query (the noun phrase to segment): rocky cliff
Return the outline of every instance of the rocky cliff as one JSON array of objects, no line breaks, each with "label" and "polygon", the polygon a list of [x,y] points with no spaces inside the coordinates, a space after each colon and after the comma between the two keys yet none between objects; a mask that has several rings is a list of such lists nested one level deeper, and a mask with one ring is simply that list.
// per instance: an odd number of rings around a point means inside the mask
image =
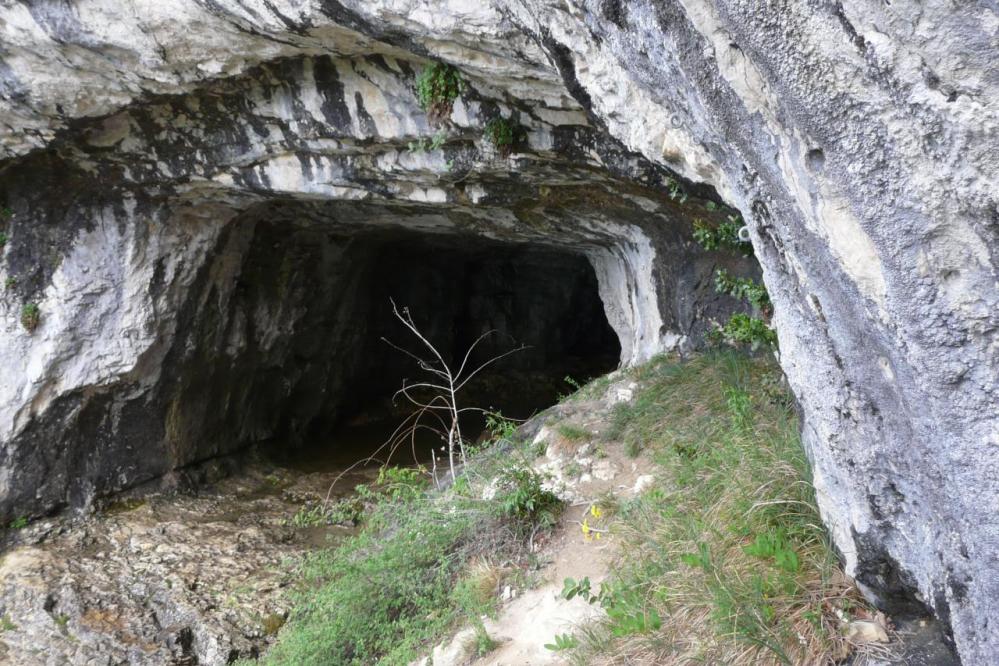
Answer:
[{"label": "rocky cliff", "polygon": [[[689,223],[728,204],[743,213],[774,304],[781,360],[801,406],[820,505],[848,568],[882,606],[897,614],[930,609],[950,625],[966,664],[999,661],[999,457],[999,288],[997,282],[999,147],[999,9],[994,2],[655,0],[332,1],[48,1],[0,3],[0,201],[8,210],[0,275],[8,288],[0,305],[0,515],[38,513],[156,478],[180,466],[238,449],[323,410],[294,397],[321,391],[334,401],[344,360],[354,358],[360,266],[378,266],[370,235],[404,230],[549,248],[588,257],[625,364],[694,344],[726,304],[715,301],[708,279],[718,260],[695,249]],[[467,83],[446,124],[433,127],[414,96],[414,76],[430,60],[455,65]],[[481,129],[501,117],[519,129],[514,150],[496,150]],[[39,324],[30,332],[18,320],[28,304],[38,307]],[[291,362],[322,345],[325,361],[304,365]]]}]

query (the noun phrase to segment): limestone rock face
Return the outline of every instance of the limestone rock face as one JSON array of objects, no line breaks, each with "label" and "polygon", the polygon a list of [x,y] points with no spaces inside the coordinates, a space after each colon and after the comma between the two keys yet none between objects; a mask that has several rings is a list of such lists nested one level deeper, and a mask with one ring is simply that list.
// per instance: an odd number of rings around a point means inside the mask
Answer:
[{"label": "limestone rock face", "polygon": [[[378,262],[373,239],[406,232],[516,244],[582,255],[589,259],[625,365],[696,341],[714,318],[734,305],[714,298],[709,277],[718,262],[690,243],[690,221],[724,202],[742,211],[775,306],[782,364],[799,399],[822,512],[852,573],[891,613],[931,610],[950,625],[965,664],[999,662],[999,287],[996,276],[999,247],[999,10],[993,2],[896,1],[596,0],[381,0],[236,2],[69,0],[65,2],[0,2],[0,204],[9,208],[0,279],[12,278],[0,308],[0,519],[45,511],[157,478],[172,469],[275,436],[316,412],[296,398],[320,386],[332,396],[339,391],[340,363],[292,364],[321,348],[332,359],[349,355],[359,299],[350,281]],[[431,58],[458,66],[468,83],[444,127],[430,126],[413,93],[414,75]],[[509,157],[483,139],[482,126],[501,116],[524,128]],[[18,321],[23,303],[38,303],[42,323],[30,335]]]}]

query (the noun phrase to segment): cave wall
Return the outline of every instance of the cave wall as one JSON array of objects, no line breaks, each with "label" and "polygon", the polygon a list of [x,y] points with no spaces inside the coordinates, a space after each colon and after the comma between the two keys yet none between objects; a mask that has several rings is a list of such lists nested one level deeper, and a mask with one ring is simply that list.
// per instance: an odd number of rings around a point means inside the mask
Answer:
[{"label": "cave wall", "polygon": [[[4,461],[18,460],[22,433],[47,426],[56,437],[69,413],[95,394],[142,392],[172,345],[183,296],[223,238],[224,221],[272,197],[296,198],[314,217],[439,233],[460,228],[495,238],[560,244],[589,255],[626,364],[689,343],[732,303],[712,301],[709,277],[715,261],[692,248],[687,221],[723,199],[744,212],[774,305],[783,365],[802,407],[805,437],[823,515],[852,573],[885,608],[911,610],[927,606],[950,624],[965,663],[995,663],[999,590],[997,306],[999,79],[995,57],[999,12],[993,2],[810,0],[795,3],[734,0],[553,0],[318,2],[141,2],[133,15],[104,0],[11,4],[0,7],[4,49],[0,55],[0,191],[15,213],[2,276],[30,274],[0,306],[2,318],[0,429]],[[411,95],[412,74],[426,56],[458,65],[470,80],[441,151],[409,152],[406,142],[434,134]],[[527,128],[526,146],[509,160],[492,155],[477,129],[495,115],[515,118]],[[43,323],[33,337],[19,330],[16,310],[29,298],[43,304]],[[17,465],[0,463],[0,495],[10,498]],[[692,199],[682,205],[667,196],[669,178],[683,183]],[[65,165],[54,178],[44,159]]]},{"label": "cave wall", "polygon": [[903,615],[929,608],[952,627],[960,656],[967,664],[999,661],[999,521],[999,461],[993,453],[999,436],[999,291],[997,287],[999,75],[995,56],[999,23],[995,2],[788,2],[699,1],[511,2],[506,4],[553,55],[565,80],[577,86],[576,97],[630,147],[697,180],[709,182],[745,213],[775,309],[783,366],[802,407],[806,442],[822,513],[851,572],[881,607]]},{"label": "cave wall", "polygon": [[[558,76],[529,65],[515,52],[484,62],[486,76],[470,78],[439,151],[410,146],[437,133],[415,101],[412,78],[421,65],[412,54],[352,33],[322,54],[298,52],[273,62],[247,64],[230,78],[200,79],[196,88],[146,98],[93,118],[72,118],[45,147],[0,164],[0,200],[14,215],[0,222],[6,235],[0,279],[15,279],[0,299],[2,323],[0,412],[0,520],[90,504],[94,498],[150,481],[268,438],[302,439],[319,412],[336,419],[336,395],[356,369],[344,364],[363,328],[336,328],[329,320],[344,310],[359,312],[352,286],[367,264],[364,245],[350,240],[371,233],[472,237],[584,255],[592,264],[608,320],[620,341],[620,363],[635,364],[660,351],[694,345],[707,326],[739,304],[712,293],[711,273],[726,258],[705,256],[690,240],[690,210],[720,218],[711,191],[695,192],[681,205],[665,185],[676,175],[633,153],[592,125],[572,97],[558,91]],[[525,128],[516,153],[502,157],[481,136],[484,123],[503,115]],[[38,330],[24,331],[18,316],[25,303],[37,303],[42,313]],[[311,308],[301,305],[310,283],[323,286]],[[273,251],[254,243],[265,234],[273,236]],[[8,110],[25,100],[15,95],[2,100]],[[327,231],[340,241],[321,241]]]}]

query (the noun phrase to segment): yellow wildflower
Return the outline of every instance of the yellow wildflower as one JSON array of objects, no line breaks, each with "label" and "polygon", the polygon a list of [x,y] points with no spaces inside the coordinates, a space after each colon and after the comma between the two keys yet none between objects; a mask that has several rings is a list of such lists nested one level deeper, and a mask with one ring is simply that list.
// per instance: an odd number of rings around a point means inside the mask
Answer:
[{"label": "yellow wildflower", "polygon": [[598,519],[602,517],[603,513],[601,509],[595,504],[591,505],[590,512],[593,517]]}]

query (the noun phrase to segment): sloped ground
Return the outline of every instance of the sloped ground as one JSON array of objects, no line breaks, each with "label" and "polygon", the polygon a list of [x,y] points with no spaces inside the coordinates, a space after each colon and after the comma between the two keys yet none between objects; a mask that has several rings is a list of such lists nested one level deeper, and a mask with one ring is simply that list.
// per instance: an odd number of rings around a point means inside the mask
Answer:
[{"label": "sloped ground", "polygon": [[[900,645],[890,621],[868,607],[838,566],[816,512],[792,404],[774,363],[733,353],[715,353],[684,361],[665,358],[597,380],[513,432],[509,426],[472,458],[458,484],[435,492],[417,470],[361,471],[338,488],[364,483],[365,529],[357,531],[330,525],[345,517],[332,511],[310,513],[338,471],[304,474],[255,467],[195,494],[160,495],[119,505],[86,520],[50,519],[14,532],[0,567],[0,664],[148,663],[217,664],[264,655],[266,664],[385,664],[531,666],[550,664],[833,664],[948,664],[950,657],[931,625],[910,624],[917,637]],[[566,578],[589,587],[569,600],[563,594]],[[564,511],[547,504],[551,491],[564,500]]]},{"label": "sloped ground", "polygon": [[[685,362],[660,358],[641,368],[604,377],[523,428],[545,452],[535,463],[571,505],[540,557],[545,564],[533,589],[499,591],[508,600],[482,625],[497,646],[483,656],[474,629],[464,629],[418,664],[512,666],[575,663],[681,664],[696,663],[754,664],[910,663],[894,659],[890,620],[870,609],[839,568],[817,515],[791,403],[775,363],[736,354],[716,353]],[[592,602],[563,595],[565,580],[588,581]]]}]

